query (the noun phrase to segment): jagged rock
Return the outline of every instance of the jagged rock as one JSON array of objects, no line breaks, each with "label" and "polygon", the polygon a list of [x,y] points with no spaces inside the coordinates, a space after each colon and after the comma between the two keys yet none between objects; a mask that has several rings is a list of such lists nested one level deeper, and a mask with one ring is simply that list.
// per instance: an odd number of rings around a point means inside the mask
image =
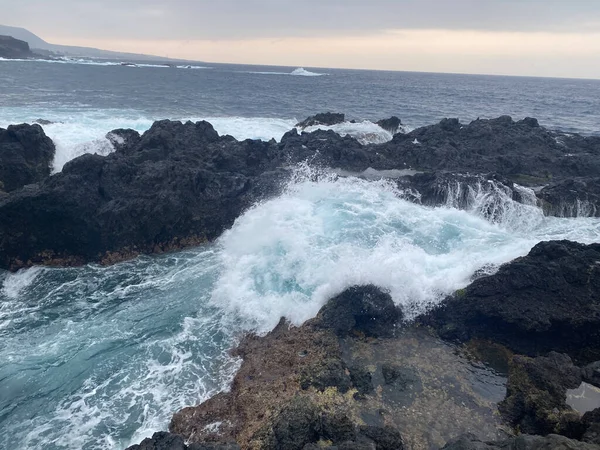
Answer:
[{"label": "jagged rock", "polygon": [[351,287],[329,301],[321,310],[317,316],[317,324],[327,329],[331,329],[337,334],[342,336],[352,332],[361,332],[368,336],[377,337],[388,337],[393,335],[396,325],[402,320],[402,312],[394,304],[389,294],[382,292],[378,287],[371,286],[359,286]]},{"label": "jagged rock", "polygon": [[374,388],[372,380],[372,375],[368,368],[360,366],[356,366],[349,368],[350,376],[353,386],[357,389],[357,393],[360,398],[367,394],[374,392]]},{"label": "jagged rock", "polygon": [[[449,119],[432,126],[397,135],[387,144],[363,146],[351,136],[342,137],[330,130],[298,134],[296,130],[286,133],[280,143],[247,140],[240,142],[229,136],[219,136],[209,123],[203,122],[197,124],[166,121],[157,122],[142,136],[131,130],[114,130],[108,137],[117,150],[108,156],[85,155],[66,164],[62,172],[44,181],[38,186],[8,197],[0,193],[0,268],[14,270],[36,264],[72,265],[90,262],[112,263],[138,255],[178,249],[216,238],[247,208],[258,200],[277,194],[290,173],[290,166],[301,162],[360,173],[369,168],[377,170],[423,169],[437,173],[415,175],[407,185],[414,187],[414,200],[426,204],[438,204],[449,195],[443,190],[449,171],[471,171],[472,175],[465,176],[458,200],[465,199],[474,182],[486,186],[481,179],[502,183],[517,202],[526,199],[514,183],[534,185],[549,184],[542,195],[547,213],[565,214],[568,205],[588,205],[590,209],[600,210],[593,186],[600,173],[600,138],[562,135],[537,126],[531,118],[516,123],[506,116],[497,119],[475,121],[467,125]],[[578,181],[569,184],[564,178],[578,176]],[[17,186],[41,180],[18,180]],[[491,208],[491,221],[497,209]]]},{"label": "jagged rock", "polygon": [[[345,397],[352,398],[349,391],[354,386],[365,395],[373,391],[369,374],[355,368],[350,370],[345,366],[339,340],[326,319],[315,318],[298,327],[292,327],[283,319],[273,331],[263,337],[248,335],[233,354],[243,358],[243,363],[234,380],[230,392],[219,394],[196,407],[186,408],[174,415],[170,428],[170,432],[182,435],[189,442],[221,442],[236,441],[244,448],[285,449],[301,449],[321,441],[329,441],[344,448],[360,448],[366,444],[384,449],[403,441],[396,430],[374,426],[361,428],[351,416],[352,405],[344,405]],[[386,321],[386,314],[393,318],[386,325],[393,327],[399,314],[388,295],[371,286],[352,288],[329,302],[337,303],[349,298],[351,313],[358,315],[351,328],[344,328],[346,334],[353,331],[384,333],[379,328],[365,327],[361,318]],[[320,317],[326,317],[332,311],[325,306],[321,311]],[[208,425],[220,423],[217,429]]]},{"label": "jagged rock", "polygon": [[306,128],[311,126],[320,125],[330,126],[345,122],[345,115],[340,113],[334,113],[328,112],[326,113],[320,113],[309,117],[303,121],[299,122],[295,127],[302,128]]},{"label": "jagged rock", "polygon": [[38,125],[20,124],[22,125],[11,125],[6,129],[0,128],[0,191],[12,192],[28,184],[39,182],[49,177],[51,172],[51,166],[55,153],[55,147],[51,139],[46,136],[42,128]]},{"label": "jagged rock", "polygon": [[319,422],[320,420],[318,407],[306,397],[296,397],[285,407],[281,410],[275,419],[270,435],[264,448],[267,449],[277,449],[302,450],[306,444],[316,443],[319,439]]},{"label": "jagged rock", "polygon": [[597,387],[600,387],[600,361],[597,361],[590,364],[583,368],[582,372],[583,380],[584,381]]},{"label": "jagged rock", "polygon": [[344,393],[350,389],[352,385],[351,379],[347,372],[348,371],[339,357],[334,357],[322,361],[318,364],[307,367],[300,375],[300,381],[302,389],[307,389],[313,387],[319,390],[324,390],[329,387],[334,387],[341,392]]},{"label": "jagged rock", "polygon": [[466,288],[445,299],[440,306],[421,318],[421,322],[433,326],[444,339],[465,341],[478,336],[505,345],[516,352],[532,356],[540,355],[552,350],[567,353],[578,361],[585,363],[600,359],[600,244],[585,245],[568,241],[551,241],[539,243],[525,256],[502,266],[496,274],[479,278]]},{"label": "jagged rock", "polygon": [[562,134],[550,132],[542,127],[534,126],[534,119],[526,119],[515,123],[509,116],[503,116],[495,119],[476,120],[468,124],[462,124],[456,119],[444,119],[439,124],[423,127],[406,134],[400,133],[396,134],[391,142],[380,145],[379,152],[398,162],[397,166],[427,171],[439,170],[478,173],[496,173],[520,184],[538,186],[543,185],[562,177],[600,176],[600,137],[578,137],[574,139]]},{"label": "jagged rock", "polygon": [[499,405],[499,409],[508,422],[521,432],[528,434],[559,434],[576,439],[581,439],[587,428],[579,414],[566,404],[567,390],[578,388],[582,381],[581,370],[575,366],[567,355],[552,352],[546,357],[539,357],[534,359],[522,356],[514,356],[509,366],[509,372],[506,399]]},{"label": "jagged rock", "polygon": [[198,443],[189,445],[185,445],[183,438],[181,436],[165,432],[158,432],[153,434],[152,438],[146,438],[139,444],[128,447],[126,450],[240,450],[240,447],[234,443],[227,443],[223,444],[217,443]]},{"label": "jagged rock", "polygon": [[512,437],[505,440],[492,442],[485,442],[471,435],[467,435],[459,438],[447,444],[442,450],[598,450],[597,446],[591,444],[569,439],[563,436],[555,435],[541,436],[521,435],[516,437]]},{"label": "jagged rock", "polygon": [[106,137],[113,146],[116,152],[120,152],[127,153],[127,150],[131,150],[135,149],[139,142],[141,138],[140,134],[137,131],[129,129],[115,129],[106,134]]},{"label": "jagged rock", "polygon": [[40,125],[50,125],[55,123],[52,121],[40,118],[37,119],[33,122],[36,123]]},{"label": "jagged rock", "polygon": [[586,425],[587,428],[582,438],[582,441],[600,446],[600,408],[596,408],[595,410],[585,413],[582,418],[582,422]]},{"label": "jagged rock", "polygon": [[127,450],[188,450],[188,448],[185,444],[183,438],[180,436],[164,432],[156,432],[151,438],[147,438],[137,445],[130,446]]},{"label": "jagged rock", "polygon": [[394,116],[390,117],[390,118],[377,121],[376,124],[393,135],[397,133],[398,130],[402,123],[400,118]]},{"label": "jagged rock", "polygon": [[8,36],[0,35],[0,58],[15,59],[24,59],[32,57],[33,55],[27,42],[13,38],[14,37]]},{"label": "jagged rock", "polygon": [[272,171],[273,145],[259,141],[238,142],[229,137],[219,137],[210,124],[203,122],[182,124],[178,122],[157,122],[138,140],[127,140],[119,151],[106,156],[86,154],[67,163],[62,171],[34,188],[17,192],[0,202],[0,268],[16,269],[34,264],[52,264],[69,265],[95,261],[111,263],[143,253],[159,252],[192,245],[216,238],[248,207],[259,198],[280,188],[280,176]]},{"label": "jagged rock", "polygon": [[546,215],[562,217],[596,217],[600,216],[600,178],[596,177],[594,178],[580,179],[571,179],[551,184],[540,190],[537,194],[538,198],[542,200],[542,207]]}]

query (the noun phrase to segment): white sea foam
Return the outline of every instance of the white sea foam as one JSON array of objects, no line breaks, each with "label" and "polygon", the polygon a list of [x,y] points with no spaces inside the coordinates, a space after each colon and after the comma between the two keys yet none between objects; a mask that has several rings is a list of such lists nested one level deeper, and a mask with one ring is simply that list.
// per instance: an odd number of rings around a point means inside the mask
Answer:
[{"label": "white sea foam", "polygon": [[[130,128],[142,133],[150,128],[156,118],[144,117],[134,111],[95,110],[89,111],[32,111],[14,108],[3,112],[0,107],[0,127],[4,128],[11,124],[26,122],[30,123],[40,117],[54,123],[47,125],[42,125],[46,134],[52,139],[56,146],[56,152],[53,168],[54,172],[60,172],[65,163],[85,153],[94,153],[106,155],[115,150],[106,135],[109,131],[119,128]],[[176,120],[190,121],[208,120],[222,136],[228,134],[239,140],[248,139],[261,139],[267,141],[271,139],[280,140],[283,135],[294,127],[297,119],[286,119],[251,117],[227,117],[200,116],[196,117],[173,118]]]},{"label": "white sea foam", "polygon": [[354,284],[373,283],[389,290],[396,303],[402,306],[409,317],[422,312],[451,292],[468,284],[474,272],[484,267],[495,266],[525,254],[540,240],[565,238],[587,242],[600,241],[600,221],[596,219],[571,219],[545,218],[536,207],[517,204],[499,193],[498,203],[513,202],[512,208],[505,205],[494,214],[495,224],[486,220],[487,209],[482,204],[492,205],[492,200],[478,196],[470,211],[461,211],[450,207],[428,208],[405,201],[394,185],[387,181],[370,182],[353,178],[321,177],[317,182],[312,175],[306,179],[292,183],[281,197],[256,206],[245,213],[219,241],[223,270],[213,293],[213,302],[237,313],[262,332],[270,330],[283,315],[298,324],[315,314],[329,297]]},{"label": "white sea foam", "polygon": [[296,76],[306,76],[311,77],[329,75],[325,73],[322,73],[312,72],[302,68],[298,68],[293,71],[292,71],[291,75]]},{"label": "white sea foam", "polygon": [[409,318],[438,303],[445,295],[468,284],[475,270],[492,271],[500,264],[527,253],[539,240],[568,239],[584,242],[600,242],[600,218],[546,218],[532,205],[507,206],[512,200],[503,189],[475,189],[467,212],[451,207],[456,190],[448,190],[449,206],[431,208],[408,202],[392,180],[368,181],[302,166],[295,173],[283,195],[256,205],[242,215],[214,245],[158,257],[147,257],[114,266],[55,269],[34,269],[4,276],[0,291],[1,319],[0,373],[14,409],[3,425],[10,432],[0,436],[0,446],[15,448],[122,449],[166,427],[173,411],[199,402],[227,386],[239,364],[226,354],[238,335],[249,328],[267,333],[284,315],[297,324],[314,315],[327,299],[354,284],[373,283],[388,290]]},{"label": "white sea foam", "polygon": [[269,71],[247,71],[246,73],[254,74],[271,75],[278,75],[297,76],[314,77],[325,76],[330,75],[326,73],[322,73],[312,72],[307,70],[303,68],[297,68],[291,72]]},{"label": "white sea foam", "polygon": [[388,142],[393,138],[392,134],[375,123],[365,120],[365,121],[353,123],[351,122],[345,122],[331,126],[321,125],[317,125],[308,127],[303,131],[310,132],[320,129],[325,130],[332,130],[341,135],[344,136],[348,135],[355,138],[364,145],[367,144],[378,144]]}]

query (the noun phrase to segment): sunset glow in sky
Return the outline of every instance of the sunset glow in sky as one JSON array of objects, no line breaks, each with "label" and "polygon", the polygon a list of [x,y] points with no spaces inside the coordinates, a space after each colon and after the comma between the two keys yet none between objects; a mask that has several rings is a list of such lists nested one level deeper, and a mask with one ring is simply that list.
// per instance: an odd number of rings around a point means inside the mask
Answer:
[{"label": "sunset glow in sky", "polygon": [[17,2],[0,0],[0,9],[11,12],[11,17],[1,17],[2,24],[27,28],[52,44],[87,46],[105,49],[211,62],[422,71],[600,78],[600,2],[587,0],[320,0],[291,1],[287,0],[124,0],[84,1],[66,0]]}]

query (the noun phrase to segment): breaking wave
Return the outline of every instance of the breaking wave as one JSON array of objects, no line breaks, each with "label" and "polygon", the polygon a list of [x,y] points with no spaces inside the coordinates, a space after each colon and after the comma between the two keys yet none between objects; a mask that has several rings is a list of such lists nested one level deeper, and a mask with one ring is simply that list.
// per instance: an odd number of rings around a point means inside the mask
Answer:
[{"label": "breaking wave", "polygon": [[[493,192],[476,189],[466,211],[453,207],[457,189],[448,191],[448,205],[432,209],[406,200],[410,193],[398,188],[395,180],[370,181],[300,166],[281,196],[258,204],[239,217],[231,229],[211,245],[168,255],[146,257],[109,267],[90,266],[64,269],[34,268],[14,274],[0,273],[0,375],[6,395],[0,398],[0,425],[5,432],[0,437],[0,447],[42,449],[122,449],[167,426],[172,413],[184,406],[197,403],[227,387],[239,364],[226,353],[245,330],[269,331],[284,315],[297,324],[314,315],[329,297],[354,284],[374,283],[388,290],[410,318],[438,303],[444,296],[468,284],[476,270],[492,268],[527,253],[539,240],[569,239],[587,243],[600,241],[600,218],[564,219],[544,216],[535,206],[515,204],[501,188]],[[493,204],[499,205],[493,218],[485,214]]]}]

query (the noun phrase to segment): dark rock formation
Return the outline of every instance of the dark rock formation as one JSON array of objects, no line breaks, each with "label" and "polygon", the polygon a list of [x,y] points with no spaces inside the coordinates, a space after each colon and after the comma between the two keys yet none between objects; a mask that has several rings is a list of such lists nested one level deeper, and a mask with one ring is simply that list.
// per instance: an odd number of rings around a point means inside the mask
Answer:
[{"label": "dark rock formation", "polygon": [[295,125],[299,128],[306,128],[311,126],[320,125],[330,126],[345,122],[345,115],[340,113],[334,113],[329,112],[325,113],[321,113],[311,116]]},{"label": "dark rock formation", "polygon": [[[317,318],[298,328],[291,327],[283,320],[267,337],[248,336],[235,352],[244,358],[244,363],[235,378],[231,392],[219,394],[198,407],[184,409],[174,416],[169,431],[182,435],[189,442],[211,442],[236,441],[244,448],[282,449],[303,450],[308,445],[326,441],[344,448],[354,448],[403,449],[402,437],[396,429],[379,425],[360,426],[353,418],[351,406],[342,404],[345,395],[356,381],[364,395],[371,392],[370,377],[359,369],[351,369],[357,377],[351,375],[343,360],[340,345],[335,333],[340,331],[336,321],[330,321],[330,315],[336,310],[343,315],[374,318],[373,312],[381,319],[383,314],[399,315],[386,303],[389,297],[374,287],[369,286],[361,288],[352,288],[330,301],[332,308],[324,307]],[[350,331],[363,332],[364,321],[347,319],[353,323],[343,327],[345,335]],[[345,298],[350,302],[345,312],[341,304]],[[213,423],[222,424],[215,430],[206,426]]]},{"label": "dark rock formation", "polygon": [[525,435],[509,438],[501,441],[485,442],[471,435],[464,436],[444,446],[442,450],[598,450],[597,446],[592,444],[569,439],[559,435],[535,436]]},{"label": "dark rock formation", "polygon": [[[276,194],[290,172],[289,167],[301,162],[353,172],[362,172],[369,168],[395,171],[414,168],[430,171],[398,180],[407,198],[429,205],[446,204],[451,191],[457,207],[467,207],[473,189],[482,189],[487,193],[500,190],[517,201],[529,201],[525,192],[515,184],[548,184],[539,194],[547,213],[569,215],[590,211],[600,215],[599,197],[597,190],[600,162],[600,138],[559,135],[536,125],[533,119],[517,122],[504,117],[492,120],[479,120],[464,126],[455,120],[444,120],[439,124],[419,129],[406,135],[398,134],[387,144],[364,146],[351,137],[342,137],[330,130],[299,134],[295,129],[285,134],[280,143],[247,140],[240,143],[230,136],[219,137],[209,123],[156,122],[141,138],[134,130],[115,130],[107,135],[117,152],[108,156],[86,155],[69,162],[60,173],[38,185],[0,199],[0,268],[16,269],[34,264],[80,264],[93,261],[111,263],[143,253],[160,252],[184,247],[215,238],[255,201]],[[13,183],[16,187],[43,179],[35,177]],[[490,206],[489,220],[494,221],[500,210]],[[473,174],[461,175],[467,169]],[[576,174],[579,178],[569,181]]]},{"label": "dark rock formation", "polygon": [[393,135],[395,135],[397,132],[402,123],[400,119],[395,116],[390,117],[390,118],[377,121],[376,124]]},{"label": "dark rock formation", "polygon": [[20,188],[25,185],[42,181],[50,176],[52,162],[55,154],[55,147],[51,139],[46,136],[42,128],[38,125],[12,125],[5,129],[0,128],[0,191],[10,192]]},{"label": "dark rock formation", "polygon": [[439,124],[423,127],[406,134],[396,134],[391,142],[381,145],[379,151],[397,162],[397,166],[427,171],[438,170],[478,173],[489,173],[494,172],[521,184],[539,186],[561,177],[600,176],[600,137],[578,137],[573,139],[561,134],[551,132],[537,125],[537,121],[531,119],[515,122],[507,115],[496,119],[474,121],[469,124],[462,124],[456,119],[444,119]]},{"label": "dark rock formation", "polygon": [[600,216],[600,177],[594,177],[583,179],[571,179],[551,184],[545,187],[538,192],[537,196],[542,201],[541,205],[546,215],[559,216],[559,217]]},{"label": "dark rock formation", "polygon": [[[413,347],[414,343],[424,340],[410,333],[404,337],[374,337],[373,330],[363,328],[363,321],[353,319],[353,325],[338,327],[338,322],[326,319],[336,311],[343,316],[355,317],[355,312],[372,311],[367,315],[383,321],[386,314],[398,318],[397,312],[388,308],[386,294],[371,286],[350,288],[330,301],[315,318],[298,327],[291,326],[283,319],[275,329],[264,337],[248,335],[233,354],[243,357],[243,363],[232,384],[230,392],[219,394],[198,406],[186,408],[175,414],[170,425],[170,431],[183,437],[189,444],[197,442],[227,443],[235,441],[244,449],[314,449],[324,445],[329,448],[366,449],[430,448],[433,442],[444,442],[457,430],[479,429],[484,436],[496,436],[489,423],[481,422],[483,405],[465,394],[464,384],[458,373],[447,374],[448,366],[441,363],[446,351],[436,348],[433,359],[418,370],[406,366],[407,354],[423,362],[429,357]],[[391,336],[395,334],[395,320],[386,323],[393,330],[387,333],[377,330],[377,336]],[[441,379],[457,388],[455,393],[449,392]],[[448,357],[455,358],[454,349],[447,347]],[[349,302],[346,312],[340,305],[345,298]],[[430,401],[418,396],[426,390]],[[489,416],[496,424],[494,411],[490,408]],[[443,425],[447,419],[451,431]],[[408,420],[412,427],[402,425]],[[471,368],[463,370],[472,375]],[[468,409],[464,402],[474,405]]]},{"label": "dark rock formation", "polygon": [[471,285],[446,299],[441,306],[423,317],[421,321],[434,327],[443,338],[464,341],[479,337],[503,344],[518,353],[535,356],[552,350],[567,353],[578,361],[588,362],[600,359],[600,244],[585,245],[567,241],[551,241],[537,244],[528,255],[502,266],[496,274],[475,280]]},{"label": "dark rock formation", "polygon": [[145,439],[139,444],[128,447],[126,450],[239,450],[240,448],[237,444],[233,443],[228,444],[200,443],[193,444],[188,446],[184,442],[183,438],[180,436],[165,432],[157,432],[150,438]]},{"label": "dark rock formation", "polygon": [[389,294],[383,292],[375,286],[356,286],[348,289],[332,299],[322,308],[317,317],[316,324],[330,330],[341,336],[346,335],[351,332],[356,331],[372,337],[392,337],[396,326],[402,320],[402,313],[394,304]]},{"label": "dark rock formation", "polygon": [[581,415],[566,404],[567,390],[578,388],[582,381],[581,370],[575,366],[567,355],[552,352],[546,357],[531,358],[520,356],[515,356],[510,363],[506,398],[499,406],[500,411],[510,424],[521,432],[528,434],[537,434],[541,435],[554,434],[564,435],[570,438],[581,439],[587,428],[581,419]]},{"label": "dark rock formation", "polygon": [[113,146],[117,152],[127,153],[127,151],[135,149],[139,142],[141,138],[140,134],[137,131],[129,129],[116,129],[106,134],[106,138]]},{"label": "dark rock formation", "polygon": [[600,387],[600,361],[597,361],[590,364],[583,368],[582,375],[584,381],[597,387]]},{"label": "dark rock formation", "polygon": [[10,36],[6,36],[0,35],[0,58],[13,59],[23,59],[28,58],[33,56],[28,43],[24,41],[16,39]]},{"label": "dark rock formation", "polygon": [[40,125],[50,125],[55,123],[53,122],[45,119],[39,118],[34,121],[34,123],[36,123]]},{"label": "dark rock formation", "polygon": [[131,257],[141,252],[159,252],[191,245],[215,238],[258,198],[279,186],[281,174],[271,172],[274,146],[260,141],[237,142],[231,137],[219,137],[210,124],[203,122],[195,124],[164,121],[157,123],[138,140],[133,133],[129,133],[118,151],[106,157],[88,154],[66,163],[62,172],[29,189],[16,192],[0,202],[0,268],[17,268],[34,264],[79,264],[91,261],[112,262]]}]

